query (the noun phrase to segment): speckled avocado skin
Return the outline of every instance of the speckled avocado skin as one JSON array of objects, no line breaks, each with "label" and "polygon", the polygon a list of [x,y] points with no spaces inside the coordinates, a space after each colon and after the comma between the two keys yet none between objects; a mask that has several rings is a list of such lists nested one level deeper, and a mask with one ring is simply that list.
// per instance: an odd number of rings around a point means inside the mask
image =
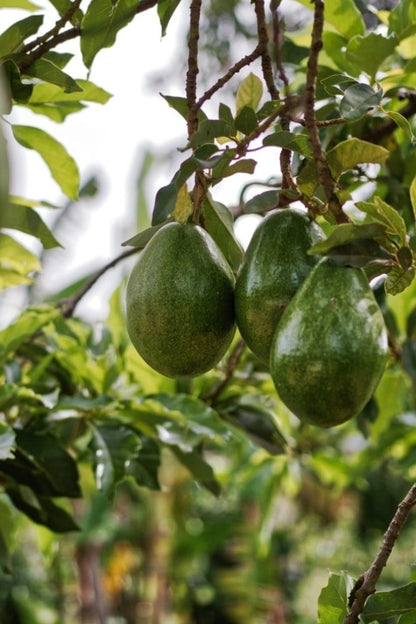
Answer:
[{"label": "speckled avocado skin", "polygon": [[255,231],[248,247],[236,280],[235,298],[236,320],[241,334],[250,349],[265,363],[269,363],[270,347],[276,327],[285,308],[317,261],[317,257],[307,254],[308,249],[323,236],[321,228],[306,215],[293,209],[285,209],[272,212],[262,221]]},{"label": "speckled avocado skin", "polygon": [[387,352],[387,334],[382,314],[364,274],[361,269],[334,266],[328,259],[323,259],[312,271],[286,309],[276,330],[271,351],[270,369],[273,380],[281,400],[302,421],[324,427],[336,426],[359,414],[373,394],[385,367]]},{"label": "speckled avocado skin", "polygon": [[155,370],[170,377],[195,376],[207,371],[219,361],[229,346],[235,331],[235,319],[233,302],[234,290],[234,277],[224,257],[210,236],[198,226],[173,222],[163,226],[153,237],[141,253],[128,281],[126,295],[127,329],[133,345],[145,361]]}]

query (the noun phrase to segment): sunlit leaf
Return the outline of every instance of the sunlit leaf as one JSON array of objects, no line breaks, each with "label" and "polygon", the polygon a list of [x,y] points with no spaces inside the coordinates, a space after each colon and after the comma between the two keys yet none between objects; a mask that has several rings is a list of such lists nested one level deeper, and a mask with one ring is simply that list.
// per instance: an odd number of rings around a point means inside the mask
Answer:
[{"label": "sunlit leaf", "polygon": [[388,34],[394,34],[401,40],[405,38],[413,32],[413,28],[416,22],[416,7],[413,0],[402,0],[389,12],[388,21]]},{"label": "sunlit leaf", "polygon": [[364,36],[358,35],[349,40],[345,54],[348,60],[361,70],[373,77],[384,60],[393,53],[398,39],[394,36],[388,38],[380,34],[372,32]]},{"label": "sunlit leaf", "polygon": [[30,283],[31,279],[26,276],[31,272],[40,270],[40,263],[38,258],[13,238],[8,235],[0,233],[0,289],[2,289],[22,283]]},{"label": "sunlit leaf", "polygon": [[383,164],[389,156],[389,151],[383,147],[357,138],[351,138],[339,143],[333,148],[327,152],[327,158],[328,164],[334,177],[338,178],[343,172],[353,168],[359,164],[370,163]]},{"label": "sunlit leaf", "polygon": [[16,349],[36,332],[61,313],[56,309],[45,306],[33,306],[25,309],[19,317],[10,325],[0,332],[0,359],[3,359],[7,354]]},{"label": "sunlit leaf", "polygon": [[256,111],[260,102],[263,92],[263,82],[255,74],[251,73],[239,84],[236,96],[236,111],[238,115],[244,107],[248,107],[255,111]]},{"label": "sunlit leaf", "polygon": [[63,88],[64,92],[80,92],[83,90],[72,77],[62,71],[55,65],[47,59],[41,58],[32,63],[24,72],[25,74],[39,79],[52,84],[57,85]]},{"label": "sunlit leaf", "polygon": [[37,33],[38,30],[43,22],[43,15],[34,15],[14,23],[5,31],[0,36],[0,57],[6,56],[18,51],[25,39]]},{"label": "sunlit leaf", "polygon": [[387,233],[394,235],[399,237],[402,246],[406,246],[406,239],[407,235],[406,226],[404,220],[397,210],[385,202],[380,198],[376,196],[373,202],[357,202],[356,207],[361,211],[369,215],[374,220],[384,225]]},{"label": "sunlit leaf", "polygon": [[[330,0],[332,1],[325,4],[325,19],[343,35],[348,38],[365,33],[365,25],[361,14],[354,1],[355,0]],[[309,0],[297,0],[306,7],[311,8]]]},{"label": "sunlit leaf", "polygon": [[29,0],[0,0],[0,8],[10,8],[21,9],[29,11],[37,11],[40,7]]},{"label": "sunlit leaf", "polygon": [[186,183],[178,190],[174,211],[173,209],[172,215],[176,221],[181,223],[185,223],[192,214],[194,209],[192,199],[189,192]]},{"label": "sunlit leaf", "polygon": [[354,579],[345,572],[341,572],[341,574],[337,574],[330,572],[327,586],[322,589],[318,601],[318,624],[342,624],[343,621],[348,611],[348,597],[354,586]]},{"label": "sunlit leaf", "polygon": [[27,148],[37,151],[48,167],[52,176],[61,188],[64,194],[71,199],[77,199],[79,186],[79,173],[76,163],[63,146],[54,138],[43,130],[34,127],[19,125],[14,125],[12,128],[14,136],[21,145]]},{"label": "sunlit leaf", "polygon": [[35,210],[28,206],[14,203],[8,203],[2,210],[0,214],[0,227],[5,227],[18,230],[35,237],[39,239],[45,249],[48,249],[60,246],[59,242],[55,238],[51,231]]},{"label": "sunlit leaf", "polygon": [[78,102],[78,101],[99,103],[104,105],[112,96],[107,91],[88,80],[81,79],[77,79],[76,83],[80,90],[69,92],[65,92],[64,89],[52,84],[36,84],[33,89],[29,102],[31,104],[58,103]]}]

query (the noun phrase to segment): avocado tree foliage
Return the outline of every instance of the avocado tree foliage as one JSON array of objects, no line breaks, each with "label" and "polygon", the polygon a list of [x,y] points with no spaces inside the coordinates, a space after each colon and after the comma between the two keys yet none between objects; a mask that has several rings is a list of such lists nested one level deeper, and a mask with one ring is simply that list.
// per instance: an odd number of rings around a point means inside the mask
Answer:
[{"label": "avocado tree foliage", "polygon": [[[15,106],[33,110],[33,126],[12,124],[12,135],[20,147],[38,151],[64,195],[75,202],[80,194],[80,177],[75,160],[53,136],[36,126],[37,114],[61,123],[91,102],[105,105],[110,95],[91,80],[67,74],[71,54],[65,52],[65,42],[76,39],[87,73],[102,49],[116,45],[117,33],[145,11],[153,11],[165,35],[175,9],[189,9],[189,26],[182,96],[163,94],[166,103],[183,118],[183,139],[177,171],[155,195],[151,226],[123,243],[128,246],[115,260],[72,289],[69,298],[57,293],[51,301],[32,302],[0,334],[0,482],[4,495],[0,502],[3,517],[10,506],[58,534],[79,529],[70,501],[87,495],[82,476],[86,466],[94,472],[96,488],[112,499],[118,484],[127,481],[158,491],[162,451],[169,450],[199,484],[218,497],[228,484],[217,472],[212,457],[223,456],[231,463],[256,457],[257,477],[264,490],[259,531],[265,548],[276,492],[299,488],[303,473],[332,488],[341,480],[345,489],[354,489],[387,456],[409,490],[392,517],[373,563],[357,578],[344,571],[332,572],[318,599],[319,624],[393,621],[406,624],[416,620],[416,580],[410,574],[406,584],[377,591],[380,575],[416,500],[414,458],[416,450],[415,425],[416,341],[415,335],[416,195],[415,123],[416,105],[416,5],[414,0],[403,0],[386,9],[371,10],[358,0],[298,0],[288,6],[284,0],[233,2],[162,0],[52,0],[42,9],[30,0],[9,0],[0,4],[26,13],[0,35],[3,123]],[[357,419],[325,434],[299,424],[279,401],[266,371],[237,337],[221,365],[191,382],[170,380],[151,371],[133,350],[126,333],[120,288],[112,296],[108,321],[98,330],[75,315],[77,304],[111,267],[142,249],[160,227],[172,219],[200,223],[211,235],[236,273],[244,253],[234,234],[234,223],[245,214],[259,214],[300,204],[322,225],[327,237],[314,245],[310,253],[329,256],[336,264],[363,268],[369,280],[379,278],[376,294],[389,331],[390,360],[373,399]],[[8,195],[7,144],[0,138],[0,288],[5,289],[32,283],[41,268],[39,258],[20,242],[16,230],[38,238],[46,251],[60,244],[37,210],[48,203]],[[227,207],[221,202],[221,182],[237,174],[254,174],[259,158],[268,155],[268,179],[254,181],[262,192],[252,193],[253,184],[244,184],[238,205]],[[226,20],[251,49],[243,56],[220,37],[221,20]],[[0,563],[6,572],[9,566],[10,526],[0,525]],[[204,76],[203,61],[212,62],[218,75]],[[47,30],[42,23],[54,13],[55,24]],[[214,24],[219,36],[210,40]],[[298,10],[299,21],[288,18]]]}]

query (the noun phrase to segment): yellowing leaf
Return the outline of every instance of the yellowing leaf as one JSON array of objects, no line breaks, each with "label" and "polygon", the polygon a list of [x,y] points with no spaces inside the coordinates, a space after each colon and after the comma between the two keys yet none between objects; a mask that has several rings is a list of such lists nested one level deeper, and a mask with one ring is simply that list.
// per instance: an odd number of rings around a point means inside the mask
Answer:
[{"label": "yellowing leaf", "polygon": [[68,153],[61,143],[44,131],[38,128],[20,125],[14,125],[12,128],[15,139],[24,147],[37,151],[48,167],[52,176],[61,188],[64,194],[71,199],[77,199],[79,186],[79,174],[77,166],[74,160]]},{"label": "yellowing leaf", "polygon": [[180,223],[185,223],[192,214],[194,210],[192,200],[187,188],[186,184],[179,189],[176,200],[175,207],[171,215]]},{"label": "yellowing leaf", "polygon": [[351,169],[359,164],[370,163],[383,164],[389,155],[389,151],[383,147],[356,138],[352,138],[342,142],[337,145],[327,153],[327,158],[328,164],[334,177],[337,178],[346,170]]},{"label": "yellowing leaf", "polygon": [[263,93],[263,85],[261,80],[257,76],[252,73],[250,73],[242,82],[239,87],[236,96],[236,112],[237,114],[246,106],[256,111]]}]

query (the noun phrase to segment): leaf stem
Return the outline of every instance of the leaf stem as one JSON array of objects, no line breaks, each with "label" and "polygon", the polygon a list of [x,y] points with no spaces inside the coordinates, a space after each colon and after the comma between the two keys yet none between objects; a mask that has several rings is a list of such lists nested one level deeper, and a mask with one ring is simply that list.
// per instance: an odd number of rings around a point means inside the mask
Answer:
[{"label": "leaf stem", "polygon": [[416,482],[410,489],[403,500],[400,503],[384,535],[378,552],[373,562],[370,567],[358,580],[351,593],[349,602],[350,609],[347,615],[343,620],[343,624],[358,624],[360,615],[364,608],[365,603],[368,597],[375,592],[376,584],[380,576],[383,569],[386,565],[389,557],[403,527],[412,509],[416,504]]},{"label": "leaf stem", "polygon": [[119,262],[136,253],[137,253],[138,249],[134,247],[121,253],[115,258],[93,274],[91,276],[74,296],[57,304],[62,310],[62,314],[66,319],[72,316],[77,305],[81,300],[95,284],[107,271],[116,266]]}]

